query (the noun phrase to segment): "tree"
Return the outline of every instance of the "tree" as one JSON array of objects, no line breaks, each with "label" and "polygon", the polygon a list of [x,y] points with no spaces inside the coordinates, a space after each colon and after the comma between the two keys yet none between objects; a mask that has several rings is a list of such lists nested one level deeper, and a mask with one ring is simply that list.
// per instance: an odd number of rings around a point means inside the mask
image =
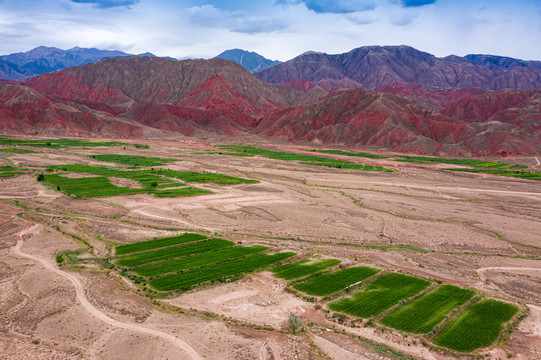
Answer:
[{"label": "tree", "polygon": [[64,262],[65,260],[63,256],[59,254],[57,255],[56,256],[56,262],[60,267]]},{"label": "tree", "polygon": [[44,174],[39,174],[37,177],[37,181],[39,182],[43,181],[45,177],[44,178]]},{"label": "tree", "polygon": [[298,329],[299,329],[302,324],[302,322],[298,317],[296,314],[292,313],[289,314],[288,322],[294,334]]}]

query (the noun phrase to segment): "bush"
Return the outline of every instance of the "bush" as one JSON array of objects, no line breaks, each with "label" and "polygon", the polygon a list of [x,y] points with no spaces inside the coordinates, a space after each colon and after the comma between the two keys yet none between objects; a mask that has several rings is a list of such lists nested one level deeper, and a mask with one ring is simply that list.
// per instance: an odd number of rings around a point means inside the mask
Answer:
[{"label": "bush", "polygon": [[296,314],[292,313],[289,314],[288,322],[294,334],[298,330],[302,324],[302,322],[298,317]]},{"label": "bush", "polygon": [[44,174],[39,174],[37,177],[37,181],[39,182],[44,181],[45,177]]},{"label": "bush", "polygon": [[56,259],[55,259],[57,264],[60,266],[65,262],[65,260],[63,256],[59,254],[60,255],[56,255]]}]

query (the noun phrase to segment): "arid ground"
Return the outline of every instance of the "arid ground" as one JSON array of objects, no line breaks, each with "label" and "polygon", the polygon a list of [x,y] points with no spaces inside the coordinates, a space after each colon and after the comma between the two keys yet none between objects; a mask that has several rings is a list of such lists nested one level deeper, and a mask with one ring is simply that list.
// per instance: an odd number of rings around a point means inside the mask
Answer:
[{"label": "arid ground", "polygon": [[[0,165],[14,164],[34,169],[40,166],[67,164],[109,164],[90,159],[85,155],[114,153],[180,159],[166,166],[171,169],[217,172],[260,181],[255,184],[223,185],[197,184],[214,194],[175,198],[159,198],[146,194],[90,199],[72,199],[37,182],[35,174],[3,179],[0,185],[0,349],[1,359],[411,359],[453,359],[458,355],[423,344],[420,338],[377,326],[348,327],[334,321],[325,305],[308,302],[286,290],[287,283],[264,271],[245,276],[242,280],[198,289],[166,298],[146,298],[130,280],[92,261],[59,267],[54,256],[60,251],[84,249],[78,257],[105,257],[112,243],[126,243],[187,232],[199,232],[249,244],[262,244],[308,256],[314,254],[339,258],[343,264],[358,264],[407,273],[475,289],[530,311],[508,338],[476,353],[491,359],[507,358],[533,360],[541,358],[541,182],[490,175],[439,171],[435,165],[410,164],[379,159],[354,159],[358,163],[382,165],[397,171],[390,173],[328,168],[259,157],[239,157],[216,154],[196,155],[192,152],[217,151],[212,146],[221,142],[189,140],[171,141],[148,140],[149,149],[118,148],[68,149],[37,148],[31,154],[1,153]],[[288,313],[296,313],[304,323],[303,330],[294,334],[288,327]],[[504,160],[532,166],[539,164],[534,156]],[[276,150],[299,152],[303,146],[273,145]]]}]

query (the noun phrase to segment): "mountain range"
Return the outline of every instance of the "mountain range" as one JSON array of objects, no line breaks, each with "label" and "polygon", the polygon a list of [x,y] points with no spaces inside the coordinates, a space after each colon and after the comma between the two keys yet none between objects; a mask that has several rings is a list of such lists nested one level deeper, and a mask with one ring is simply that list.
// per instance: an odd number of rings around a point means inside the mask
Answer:
[{"label": "mountain range", "polygon": [[216,58],[220,58],[228,60],[235,62],[239,64],[252,73],[256,73],[280,64],[282,62],[268,59],[254,52],[250,52],[245,50],[239,49],[230,49],[232,50],[227,50],[216,56]]},{"label": "mountain range", "polygon": [[[306,68],[303,73],[319,73],[323,81],[300,79],[274,84],[261,80],[262,74],[292,63],[286,62],[254,75],[235,62],[218,58],[207,60],[198,59],[181,61],[155,57],[111,57],[100,61],[36,76],[23,82],[0,81],[0,132],[7,134],[27,134],[36,131],[44,135],[100,136],[126,138],[135,137],[194,136],[216,134],[231,136],[249,135],[315,144],[364,146],[416,153],[470,153],[482,155],[541,154],[541,91],[525,89],[490,90],[463,86],[436,88],[432,82],[419,81],[430,77],[409,77],[417,82],[399,80],[385,73],[398,74],[419,69],[419,73],[427,73],[429,59],[444,62],[411,48],[399,47],[389,50],[382,47],[374,50],[383,51],[390,64],[378,68],[368,49],[354,50],[359,56],[350,55],[341,65],[353,72],[353,62],[370,65],[375,74],[364,74],[363,79],[389,78],[376,91],[360,88],[346,89],[352,78],[329,80],[333,63],[325,55],[322,64],[313,61],[309,72]],[[483,68],[488,73],[523,70],[536,74],[537,62],[519,62],[516,68],[509,59],[485,56],[474,59],[487,65],[470,64],[471,69]],[[300,57],[317,57],[322,54],[310,53]],[[397,58],[387,56],[389,52],[395,54]]]}]

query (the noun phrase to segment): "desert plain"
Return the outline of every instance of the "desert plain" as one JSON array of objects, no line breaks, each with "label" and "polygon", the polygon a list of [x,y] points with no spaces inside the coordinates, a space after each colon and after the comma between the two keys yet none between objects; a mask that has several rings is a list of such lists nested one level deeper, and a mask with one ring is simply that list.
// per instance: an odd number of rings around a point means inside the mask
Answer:
[{"label": "desert plain", "polygon": [[[177,140],[139,140],[146,148],[123,147],[69,148],[35,148],[33,153],[1,153],[0,164],[26,168],[25,174],[0,180],[0,352],[2,359],[437,359],[472,358],[541,360],[541,182],[495,175],[442,171],[450,165],[416,164],[380,159],[363,158],[353,159],[330,154],[324,156],[394,169],[394,173],[325,167],[260,157],[228,156],[214,146],[231,140],[200,140],[184,138]],[[329,310],[325,298],[308,299],[291,290],[288,281],[274,277],[269,268],[248,274],[241,279],[165,295],[147,291],[121,273],[95,260],[109,256],[112,246],[181,234],[187,232],[214,236],[248,245],[262,245],[296,253],[296,259],[316,257],[340,259],[342,268],[357,264],[428,279],[434,284],[449,284],[471,289],[487,297],[516,305],[524,315],[521,320],[513,319],[513,332],[504,332],[491,346],[463,355],[434,345],[429,335],[411,335],[367,320],[344,319]],[[212,194],[161,199],[148,193],[76,200],[36,180],[36,174],[48,166],[75,164],[113,166],[87,156],[110,153],[176,159],[163,167],[173,170],[219,173],[258,181],[244,184],[196,184]],[[282,143],[251,143],[249,138],[237,142],[285,152],[308,154],[309,147]],[[498,160],[541,169],[538,158],[531,156]],[[78,263],[56,264],[55,255],[77,250]],[[292,312],[301,319],[303,328],[293,333],[287,319]],[[127,187],[138,186],[123,179],[112,180],[115,185]]]}]

